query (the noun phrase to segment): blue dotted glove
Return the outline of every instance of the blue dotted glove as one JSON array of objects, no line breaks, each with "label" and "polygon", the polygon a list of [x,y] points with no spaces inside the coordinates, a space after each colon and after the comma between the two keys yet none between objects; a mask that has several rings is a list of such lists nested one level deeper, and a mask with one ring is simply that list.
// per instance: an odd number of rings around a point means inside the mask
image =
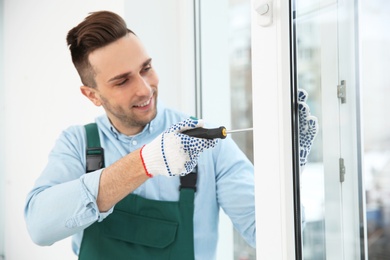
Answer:
[{"label": "blue dotted glove", "polygon": [[308,95],[306,91],[302,89],[298,89],[298,98],[299,120],[299,160],[300,166],[304,166],[307,162],[307,158],[309,154],[315,137],[316,137],[318,130],[318,122],[316,116],[311,116],[309,107],[306,102]]},{"label": "blue dotted glove", "polygon": [[200,153],[206,149],[214,147],[217,143],[219,139],[206,139],[193,137],[180,133],[186,130],[204,126],[204,122],[202,120],[192,119],[190,118],[186,120],[173,125],[150,143],[146,145],[142,148],[140,153],[147,175],[151,176],[160,175],[170,176],[181,175],[185,175],[191,172],[195,167]]}]

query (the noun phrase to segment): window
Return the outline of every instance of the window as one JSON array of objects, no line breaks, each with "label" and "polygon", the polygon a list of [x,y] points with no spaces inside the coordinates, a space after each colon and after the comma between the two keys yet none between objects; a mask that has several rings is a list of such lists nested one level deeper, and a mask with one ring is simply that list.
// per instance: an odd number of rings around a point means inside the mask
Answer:
[{"label": "window", "polygon": [[[201,78],[200,84],[201,90],[202,117],[208,121],[215,122],[230,129],[252,128],[252,97],[251,64],[251,29],[250,0],[232,0],[202,1],[195,1],[198,7],[196,8],[198,20],[198,46],[196,46],[200,64]],[[234,241],[234,259],[241,259],[245,260],[256,259],[255,250],[244,241],[239,234],[234,231],[226,236],[220,233],[220,240],[224,241],[228,236]],[[253,163],[253,135],[251,131],[233,134],[232,137],[247,156]],[[233,230],[229,221],[222,216],[221,221],[222,225],[226,225]]]}]

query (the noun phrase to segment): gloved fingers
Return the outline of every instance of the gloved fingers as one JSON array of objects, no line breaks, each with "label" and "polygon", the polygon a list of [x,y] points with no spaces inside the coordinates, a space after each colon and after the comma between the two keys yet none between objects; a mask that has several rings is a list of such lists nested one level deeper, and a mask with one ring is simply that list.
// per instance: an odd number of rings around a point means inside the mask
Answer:
[{"label": "gloved fingers", "polygon": [[181,141],[182,146],[184,151],[189,152],[189,154],[197,154],[201,152],[206,149],[213,148],[218,143],[219,139],[208,139],[200,138],[189,136],[185,134],[179,133],[175,133],[175,137],[176,135]]},{"label": "gloved fingers", "polygon": [[179,175],[182,176],[184,176],[193,171],[194,168],[196,167],[197,161],[187,161],[184,166],[185,167],[185,171],[180,173]]},{"label": "gloved fingers", "polygon": [[174,133],[174,136],[180,140],[180,149],[188,155],[188,160],[184,163],[185,170],[179,174],[181,175],[185,175],[189,173],[193,170],[197,163],[197,161],[201,153],[206,149],[212,148],[218,143],[219,139],[208,139],[192,137],[185,134],[178,133]]},{"label": "gloved fingers", "polygon": [[309,150],[305,149],[301,147],[300,146],[299,157],[299,164],[301,167],[305,166],[307,162],[307,158],[309,153]]},{"label": "gloved fingers", "polygon": [[313,140],[317,134],[318,130],[318,119],[314,116],[308,116],[307,119],[307,127],[308,125],[307,131],[310,136],[311,136]]},{"label": "gloved fingers", "polygon": [[310,113],[308,105],[305,103],[301,103],[301,101],[298,105],[298,114],[299,126],[299,130],[300,136],[302,136],[306,134],[308,130],[308,123],[307,119],[310,115]]},{"label": "gloved fingers", "polygon": [[162,175],[166,176],[183,175],[190,173],[196,165],[201,152],[202,152],[206,149],[214,147],[218,143],[219,139],[208,139],[192,137],[188,135],[178,132],[186,129],[190,129],[203,126],[203,120],[189,119],[174,125],[166,131],[161,134],[148,144],[143,147],[140,151],[140,155],[145,171],[148,176]]},{"label": "gloved fingers", "polygon": [[298,89],[298,105],[299,127],[299,163],[302,168],[307,162],[307,158],[309,154],[314,140],[318,132],[318,119],[310,114],[310,109],[306,102],[308,97],[308,95],[306,91],[302,89]]},{"label": "gloved fingers", "polygon": [[314,136],[313,136],[306,135],[302,137],[304,138],[300,138],[299,143],[300,143],[299,150],[299,160],[300,166],[304,166],[307,162],[307,158],[310,152],[311,148],[314,138]]},{"label": "gloved fingers", "polygon": [[304,130],[300,130],[299,147],[300,145],[299,154],[300,166],[304,166],[307,162],[307,158],[310,152],[311,148],[311,147],[316,136],[318,131],[318,122],[317,118],[313,116],[306,117],[307,123]]},{"label": "gloved fingers", "polygon": [[185,120],[177,123],[173,125],[166,131],[167,133],[174,132],[181,132],[186,130],[196,128],[205,126],[204,125],[204,121],[201,119],[199,119],[189,118]]},{"label": "gloved fingers", "polygon": [[303,119],[301,120],[306,120],[307,117],[310,116],[310,110],[309,106],[305,103],[299,102],[298,105],[298,111],[300,120]]},{"label": "gloved fingers", "polygon": [[298,102],[306,102],[308,95],[306,91],[302,89],[298,89]]}]

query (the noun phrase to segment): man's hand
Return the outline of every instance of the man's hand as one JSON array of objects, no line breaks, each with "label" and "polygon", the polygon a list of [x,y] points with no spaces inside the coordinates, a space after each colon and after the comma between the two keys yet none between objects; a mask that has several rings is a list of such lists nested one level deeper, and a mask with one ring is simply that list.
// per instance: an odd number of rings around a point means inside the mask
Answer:
[{"label": "man's hand", "polygon": [[217,139],[206,139],[193,137],[180,133],[186,130],[204,126],[203,120],[188,119],[172,126],[151,142],[143,147],[140,152],[144,167],[147,175],[151,177],[157,175],[173,176],[178,175],[185,175],[191,172],[197,164],[197,160],[201,152],[216,145],[218,141]]},{"label": "man's hand", "polygon": [[311,116],[309,107],[306,103],[307,97],[308,95],[304,89],[298,89],[298,98],[299,120],[299,162],[300,166],[304,166],[307,162],[307,158],[309,154],[315,137],[316,137],[318,130],[318,122],[316,116]]}]

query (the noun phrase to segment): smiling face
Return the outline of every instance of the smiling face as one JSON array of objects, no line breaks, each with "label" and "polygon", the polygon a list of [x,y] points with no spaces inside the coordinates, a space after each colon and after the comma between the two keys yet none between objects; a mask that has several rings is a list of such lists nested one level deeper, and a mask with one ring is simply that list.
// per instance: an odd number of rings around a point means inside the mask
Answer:
[{"label": "smiling face", "polygon": [[87,97],[97,106],[103,106],[113,126],[120,132],[127,135],[133,135],[138,133],[156,116],[157,110],[156,106],[158,90],[158,77],[151,64],[151,59],[146,52],[139,39],[134,34],[131,33],[106,46],[93,51],[89,56],[89,61],[94,71],[95,75],[96,88],[92,88],[87,86],[82,86],[81,91]]}]

